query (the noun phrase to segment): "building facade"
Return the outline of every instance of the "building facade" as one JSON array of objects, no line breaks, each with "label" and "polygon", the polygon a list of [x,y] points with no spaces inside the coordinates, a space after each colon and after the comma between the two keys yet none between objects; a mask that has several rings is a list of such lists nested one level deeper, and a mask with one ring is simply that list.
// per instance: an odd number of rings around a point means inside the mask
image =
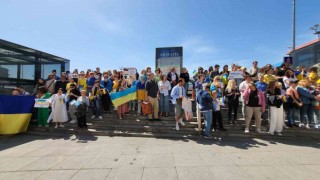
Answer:
[{"label": "building facade", "polygon": [[293,51],[289,52],[289,55],[293,57],[293,67],[301,66],[310,67],[316,64],[320,63],[320,39],[317,39],[303,45],[299,46]]},{"label": "building facade", "polygon": [[32,92],[36,83],[39,78],[47,79],[48,74],[50,74],[53,69],[56,69],[58,75],[59,74],[69,70],[70,60],[69,60],[53,55],[37,50],[20,45],[7,41],[0,39],[0,94],[8,94],[12,88],[19,86],[23,86],[27,91]]}]

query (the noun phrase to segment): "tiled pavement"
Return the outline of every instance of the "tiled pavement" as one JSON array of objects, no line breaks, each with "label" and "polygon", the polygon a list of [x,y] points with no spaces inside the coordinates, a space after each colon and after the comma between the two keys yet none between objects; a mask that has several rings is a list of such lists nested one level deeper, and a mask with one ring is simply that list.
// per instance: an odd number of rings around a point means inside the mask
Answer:
[{"label": "tiled pavement", "polygon": [[314,139],[280,139],[276,138],[267,140],[247,138],[235,139],[216,139],[188,140],[127,137],[116,137],[74,136],[62,138],[52,138],[40,136],[22,135],[0,137],[0,179],[60,179],[123,179],[127,180],[142,179],[146,180],[181,179],[206,179],[288,179],[320,179],[320,140]]}]

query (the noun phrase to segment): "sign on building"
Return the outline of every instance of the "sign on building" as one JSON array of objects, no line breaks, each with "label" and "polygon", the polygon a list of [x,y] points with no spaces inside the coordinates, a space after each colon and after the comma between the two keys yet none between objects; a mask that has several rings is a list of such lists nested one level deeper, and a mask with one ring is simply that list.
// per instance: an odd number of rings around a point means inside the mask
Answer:
[{"label": "sign on building", "polygon": [[170,70],[173,66],[176,70],[176,74],[180,74],[183,63],[183,47],[166,47],[164,48],[156,48],[156,68],[160,68],[163,74],[166,74],[171,71]]}]

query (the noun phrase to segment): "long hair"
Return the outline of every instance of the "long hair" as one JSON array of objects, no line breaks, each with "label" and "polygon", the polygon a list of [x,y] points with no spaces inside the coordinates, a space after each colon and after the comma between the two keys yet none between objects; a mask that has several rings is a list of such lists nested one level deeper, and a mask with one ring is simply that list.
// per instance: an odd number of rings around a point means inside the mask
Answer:
[{"label": "long hair", "polygon": [[234,89],[236,84],[234,79],[230,79],[232,80],[229,80],[226,89],[227,87],[228,93],[231,93],[231,90]]},{"label": "long hair", "polygon": [[273,80],[269,82],[267,89],[267,91],[269,91],[273,93],[275,92],[276,85],[276,81]]}]

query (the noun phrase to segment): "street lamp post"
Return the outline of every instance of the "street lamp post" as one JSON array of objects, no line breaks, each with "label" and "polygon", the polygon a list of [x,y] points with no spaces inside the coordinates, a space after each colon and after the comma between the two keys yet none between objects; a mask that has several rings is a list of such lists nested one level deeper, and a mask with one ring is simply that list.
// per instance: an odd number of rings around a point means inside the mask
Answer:
[{"label": "street lamp post", "polygon": [[292,1],[293,8],[292,17],[293,15],[292,20],[293,18],[292,31],[293,31],[292,34],[292,51],[296,50],[295,49],[295,26],[296,16],[295,18],[296,14],[295,16],[296,12],[296,4],[295,0]]}]

